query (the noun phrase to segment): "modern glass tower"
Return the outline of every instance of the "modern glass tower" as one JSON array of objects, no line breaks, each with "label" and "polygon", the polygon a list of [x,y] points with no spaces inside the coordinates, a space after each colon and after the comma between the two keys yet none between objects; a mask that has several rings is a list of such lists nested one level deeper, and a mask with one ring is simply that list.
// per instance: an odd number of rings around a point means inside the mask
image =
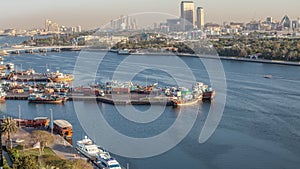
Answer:
[{"label": "modern glass tower", "polygon": [[184,31],[187,31],[192,30],[194,27],[195,20],[194,17],[195,9],[194,2],[192,1],[182,1],[181,4],[181,11],[182,27]]},{"label": "modern glass tower", "polygon": [[202,7],[198,7],[197,10],[197,28],[201,30],[203,29],[205,24],[204,17],[204,9]]}]

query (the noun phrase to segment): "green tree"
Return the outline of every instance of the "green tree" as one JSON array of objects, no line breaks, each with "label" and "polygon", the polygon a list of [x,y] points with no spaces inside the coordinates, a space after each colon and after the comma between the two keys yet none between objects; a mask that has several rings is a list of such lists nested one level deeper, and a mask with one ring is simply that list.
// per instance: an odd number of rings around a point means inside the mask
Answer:
[{"label": "green tree", "polygon": [[7,117],[9,118],[4,119],[1,127],[2,133],[7,134],[8,141],[12,140],[11,139],[11,135],[18,132],[18,127],[16,121],[14,121],[11,117]]},{"label": "green tree", "polygon": [[41,144],[41,149],[43,152],[44,148],[44,147],[52,145],[54,143],[54,139],[52,135],[49,132],[40,130],[36,130],[31,133],[31,134],[33,137],[38,139],[38,140]]},{"label": "green tree", "polygon": [[13,165],[13,169],[39,169],[39,167],[35,159],[32,157],[28,155],[24,155],[26,156],[22,156],[17,159],[14,163]]}]

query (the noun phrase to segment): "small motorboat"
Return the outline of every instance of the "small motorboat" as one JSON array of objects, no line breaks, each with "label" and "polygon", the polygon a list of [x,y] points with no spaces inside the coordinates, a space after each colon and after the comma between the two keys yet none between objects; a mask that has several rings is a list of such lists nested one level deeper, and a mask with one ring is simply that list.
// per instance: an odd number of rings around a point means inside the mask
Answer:
[{"label": "small motorboat", "polygon": [[272,75],[268,74],[264,75],[264,79],[265,78],[269,79],[272,78]]}]

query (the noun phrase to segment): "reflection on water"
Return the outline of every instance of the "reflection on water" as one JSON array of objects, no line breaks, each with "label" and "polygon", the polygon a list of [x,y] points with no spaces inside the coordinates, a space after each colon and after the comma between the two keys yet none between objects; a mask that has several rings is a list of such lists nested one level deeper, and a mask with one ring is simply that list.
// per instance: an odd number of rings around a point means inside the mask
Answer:
[{"label": "reflection on water", "polygon": [[[146,169],[152,169],[154,164],[162,168],[188,168],[192,169],[207,168],[243,168],[296,168],[300,166],[300,161],[295,160],[300,158],[300,116],[299,112],[300,108],[299,102],[300,98],[300,67],[238,62],[223,61],[227,80],[228,90],[225,110],[220,123],[216,131],[208,141],[203,144],[198,144],[199,136],[208,115],[209,108],[218,107],[218,102],[204,102],[200,104],[195,124],[187,136],[178,146],[163,154],[155,157],[144,159],[133,159],[116,156],[122,164],[130,163],[130,168],[135,169],[139,168]],[[188,111],[183,110],[194,110],[194,107],[183,107],[179,108],[167,107],[157,120],[146,124],[137,124],[130,121],[120,115],[114,106],[98,102],[97,106],[108,123],[116,130],[129,136],[138,138],[154,136],[168,129],[181,114],[187,115]],[[33,118],[39,116],[50,116],[49,108],[53,108],[54,119],[67,119],[73,126],[73,138],[74,142],[81,139],[86,135],[79,122],[72,101],[62,105],[30,104],[25,101],[14,101],[8,100],[0,105],[0,110],[8,116],[18,117],[18,105],[21,104],[22,118]],[[23,64],[23,68],[32,67],[41,72],[45,71],[45,63],[52,65],[52,69],[59,67],[64,73],[72,73],[78,52],[63,53],[47,54],[48,56],[34,55],[37,59],[32,62],[32,55],[9,56],[5,58],[6,62],[13,62],[17,64]],[[164,87],[173,83],[168,74],[160,74],[155,70],[147,70],[135,77],[135,83],[145,84],[145,77],[148,76],[148,83],[157,82]],[[122,57],[115,55],[110,55],[101,65],[97,79],[105,81],[109,79],[118,64],[122,61]],[[182,58],[190,66],[198,80],[209,84],[208,76],[202,64],[190,58]],[[84,115],[93,117],[94,113],[90,107],[96,103],[80,102],[85,111]],[[99,140],[103,136],[97,137],[100,129],[96,129],[90,137]],[[269,79],[263,78],[263,74],[271,74],[275,78]],[[148,110],[147,106],[134,107],[139,110]],[[90,125],[95,128],[101,124],[95,123]],[[189,124],[186,120],[182,125]],[[128,63],[129,67],[135,65]]]}]

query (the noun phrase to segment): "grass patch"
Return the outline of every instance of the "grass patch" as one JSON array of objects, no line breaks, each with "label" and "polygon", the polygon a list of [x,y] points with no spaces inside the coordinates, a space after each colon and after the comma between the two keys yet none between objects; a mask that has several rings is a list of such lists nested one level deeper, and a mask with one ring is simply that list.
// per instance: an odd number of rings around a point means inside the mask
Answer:
[{"label": "grass patch", "polygon": [[32,156],[47,155],[51,155],[55,156],[55,154],[50,148],[46,147],[43,152],[41,150],[41,155],[39,149],[33,149],[21,150],[19,151],[20,155],[27,155]]}]

